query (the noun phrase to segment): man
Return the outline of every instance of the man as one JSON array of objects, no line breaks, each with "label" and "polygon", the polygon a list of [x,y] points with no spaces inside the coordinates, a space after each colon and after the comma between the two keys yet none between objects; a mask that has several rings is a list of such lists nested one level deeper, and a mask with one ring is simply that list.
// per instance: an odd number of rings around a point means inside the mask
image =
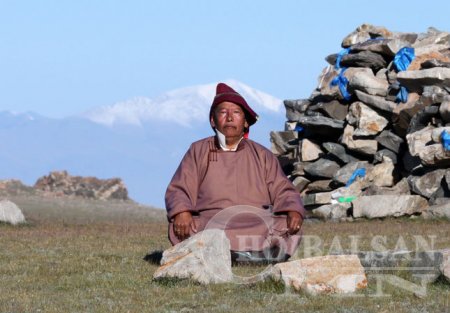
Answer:
[{"label": "man", "polygon": [[267,149],[248,138],[249,129],[257,120],[258,116],[250,107],[242,96],[226,84],[218,83],[216,93],[210,109],[210,123],[216,135],[193,143],[182,160],[167,189],[165,198],[169,227],[169,239],[173,245],[206,228],[216,228],[221,224],[230,240],[233,257],[265,258],[270,259],[285,260],[294,253],[300,242],[299,233],[305,213],[299,194],[284,174],[275,156]]}]

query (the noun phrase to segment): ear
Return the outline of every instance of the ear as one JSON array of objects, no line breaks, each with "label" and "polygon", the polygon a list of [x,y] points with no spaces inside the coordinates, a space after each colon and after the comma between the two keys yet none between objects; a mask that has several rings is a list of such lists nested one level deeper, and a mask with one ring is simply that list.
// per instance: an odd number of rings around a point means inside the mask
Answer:
[{"label": "ear", "polygon": [[212,114],[210,117],[210,124],[212,128],[216,128],[213,116]]},{"label": "ear", "polygon": [[245,119],[244,126],[244,128],[248,129],[249,127],[249,123],[248,125],[247,119]]}]

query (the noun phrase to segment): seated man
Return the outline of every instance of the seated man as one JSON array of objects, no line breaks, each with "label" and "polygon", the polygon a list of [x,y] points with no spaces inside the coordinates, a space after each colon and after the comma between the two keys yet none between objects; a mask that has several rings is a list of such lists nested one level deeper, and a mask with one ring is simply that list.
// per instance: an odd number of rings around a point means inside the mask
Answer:
[{"label": "seated man", "polygon": [[219,83],[210,110],[210,123],[216,135],[194,142],[184,156],[167,189],[165,197],[169,229],[169,239],[173,245],[206,228],[223,228],[231,242],[232,257],[240,261],[247,255],[250,261],[254,258],[274,259],[278,261],[287,259],[294,253],[300,242],[299,232],[305,215],[305,211],[299,194],[283,172],[277,158],[266,148],[248,138],[249,127],[255,123],[258,117],[241,95],[224,83]]}]

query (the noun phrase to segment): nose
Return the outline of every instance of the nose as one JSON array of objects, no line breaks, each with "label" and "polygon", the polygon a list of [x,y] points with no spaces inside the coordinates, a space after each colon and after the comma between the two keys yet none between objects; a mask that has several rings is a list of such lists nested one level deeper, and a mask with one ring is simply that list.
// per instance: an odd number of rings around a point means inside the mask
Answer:
[{"label": "nose", "polygon": [[233,116],[232,112],[228,111],[227,114],[227,118],[226,116],[227,121],[232,121],[233,120]]}]

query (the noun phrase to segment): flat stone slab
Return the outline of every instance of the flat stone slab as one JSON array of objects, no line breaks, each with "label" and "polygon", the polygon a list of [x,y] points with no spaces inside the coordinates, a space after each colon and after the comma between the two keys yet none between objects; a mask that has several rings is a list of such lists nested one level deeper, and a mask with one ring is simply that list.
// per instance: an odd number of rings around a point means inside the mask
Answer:
[{"label": "flat stone slab", "polygon": [[430,85],[439,86],[450,86],[450,68],[437,67],[437,68],[426,69],[422,70],[410,71],[403,71],[398,73],[397,78],[401,85],[407,88],[412,91],[421,90],[423,89],[423,86],[432,86]]},{"label": "flat stone slab", "polygon": [[353,217],[358,218],[358,217],[375,218],[390,216],[395,216],[410,215],[423,212],[428,208],[428,203],[426,199],[417,195],[376,195],[372,196],[361,196],[352,201],[353,205]]},{"label": "flat stone slab", "polygon": [[276,264],[273,269],[273,278],[284,282],[287,287],[292,287],[296,290],[301,291],[313,295],[341,293],[353,293],[360,289],[367,288],[367,278],[365,274],[364,269],[357,255],[328,255],[308,258],[282,263]]},{"label": "flat stone slab", "polygon": [[230,243],[223,230],[215,229],[207,229],[187,239],[164,251],[160,266],[153,275],[154,279],[170,278],[191,279],[202,284],[218,283],[233,282],[233,274],[231,270],[231,266]]}]

